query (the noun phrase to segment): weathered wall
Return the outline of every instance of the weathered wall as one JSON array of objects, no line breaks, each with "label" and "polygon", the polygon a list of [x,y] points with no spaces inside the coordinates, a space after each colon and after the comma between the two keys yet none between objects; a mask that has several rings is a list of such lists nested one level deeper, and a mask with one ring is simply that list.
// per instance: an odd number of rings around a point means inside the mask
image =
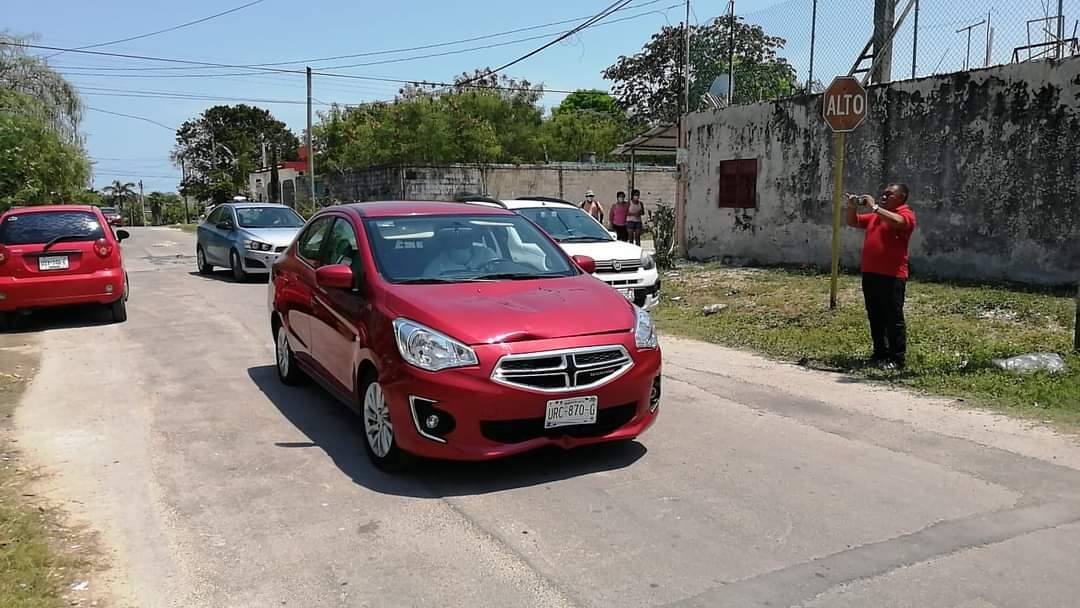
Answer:
[{"label": "weathered wall", "polygon": [[[405,199],[410,200],[449,200],[462,192],[485,193],[490,196],[507,199],[518,196],[535,195],[559,196],[573,201],[582,200],[586,190],[593,189],[604,204],[612,203],[618,190],[629,192],[630,172],[627,165],[593,164],[495,165],[474,165],[457,164],[376,168],[334,177],[331,181],[332,195],[341,200]],[[635,173],[635,184],[648,204],[660,200],[674,205],[675,187],[675,173],[672,168],[656,167],[638,167]]]},{"label": "weathered wall", "polygon": [[[916,275],[1057,284],[1075,282],[1080,274],[1080,249],[1076,226],[1080,218],[1080,58],[1061,61],[1018,64],[871,87],[868,92],[869,115],[863,125],[847,136],[844,190],[877,195],[890,180],[908,183],[919,224],[911,242],[912,270]],[[687,213],[688,254],[695,258],[729,258],[736,262],[828,265],[830,259],[833,138],[821,118],[821,96],[804,97],[695,114],[690,117],[690,186]],[[757,209],[718,209],[718,162],[738,158],[758,158]],[[849,268],[858,266],[862,234],[844,227],[842,263]]]}]

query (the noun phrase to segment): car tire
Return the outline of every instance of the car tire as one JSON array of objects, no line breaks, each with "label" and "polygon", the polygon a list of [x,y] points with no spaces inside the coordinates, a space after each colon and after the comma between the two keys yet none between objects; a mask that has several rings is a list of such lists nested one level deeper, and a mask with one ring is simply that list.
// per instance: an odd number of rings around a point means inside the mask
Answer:
[{"label": "car tire", "polygon": [[213,265],[207,263],[204,250],[200,244],[197,248],[197,264],[199,273],[206,275],[213,273]]},{"label": "car tire", "polygon": [[126,301],[126,295],[109,305],[110,311],[112,316],[113,322],[118,323],[126,322],[127,318]]},{"label": "car tire", "polygon": [[239,253],[235,250],[230,251],[230,266],[233,278],[235,282],[245,282],[247,279],[247,273],[244,271]]},{"label": "car tire", "polygon": [[364,435],[363,444],[369,458],[375,467],[385,472],[399,472],[407,469],[416,461],[412,455],[400,449],[394,435],[394,429],[385,395],[374,371],[370,371],[361,378],[359,385],[360,407]]},{"label": "car tire", "polygon": [[275,338],[275,357],[277,374],[279,379],[283,384],[292,386],[300,384],[304,379],[303,373],[298,365],[294,354],[289,344],[288,331],[283,323],[275,323],[276,327]]}]

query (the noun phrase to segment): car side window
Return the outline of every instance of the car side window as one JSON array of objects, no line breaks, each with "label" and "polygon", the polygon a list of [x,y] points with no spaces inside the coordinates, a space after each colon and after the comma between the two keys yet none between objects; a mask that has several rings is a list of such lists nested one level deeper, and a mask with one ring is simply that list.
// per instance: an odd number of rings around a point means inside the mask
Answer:
[{"label": "car side window", "polygon": [[211,212],[207,218],[207,222],[215,225],[221,221],[222,214],[223,208],[219,207]]},{"label": "car side window", "polygon": [[300,237],[297,247],[297,252],[299,256],[316,266],[320,265],[320,254],[327,235],[335,218],[331,216],[320,218],[311,224]]},{"label": "car side window", "polygon": [[345,264],[355,268],[359,258],[359,251],[355,232],[351,222],[343,218],[336,218],[327,238],[329,242],[320,259],[323,264],[331,265],[336,264]]}]

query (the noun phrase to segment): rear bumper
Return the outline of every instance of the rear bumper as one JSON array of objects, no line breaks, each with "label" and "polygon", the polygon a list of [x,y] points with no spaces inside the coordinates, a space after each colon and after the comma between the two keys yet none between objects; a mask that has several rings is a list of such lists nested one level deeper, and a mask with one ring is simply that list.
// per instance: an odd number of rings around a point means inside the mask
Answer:
[{"label": "rear bumper", "polygon": [[0,312],[10,312],[29,309],[84,304],[109,304],[124,296],[126,289],[126,277],[123,269],[119,268],[81,275],[57,275],[27,278],[17,278],[0,276]]}]

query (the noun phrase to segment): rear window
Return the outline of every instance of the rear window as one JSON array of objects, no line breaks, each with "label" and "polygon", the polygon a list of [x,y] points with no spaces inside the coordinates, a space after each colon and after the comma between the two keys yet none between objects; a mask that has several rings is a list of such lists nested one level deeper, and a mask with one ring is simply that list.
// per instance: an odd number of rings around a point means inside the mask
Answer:
[{"label": "rear window", "polygon": [[64,237],[69,241],[94,241],[104,237],[103,229],[94,213],[82,211],[58,211],[54,212],[32,212],[12,214],[5,218],[0,225],[0,244],[9,245],[44,244],[58,237]]}]

